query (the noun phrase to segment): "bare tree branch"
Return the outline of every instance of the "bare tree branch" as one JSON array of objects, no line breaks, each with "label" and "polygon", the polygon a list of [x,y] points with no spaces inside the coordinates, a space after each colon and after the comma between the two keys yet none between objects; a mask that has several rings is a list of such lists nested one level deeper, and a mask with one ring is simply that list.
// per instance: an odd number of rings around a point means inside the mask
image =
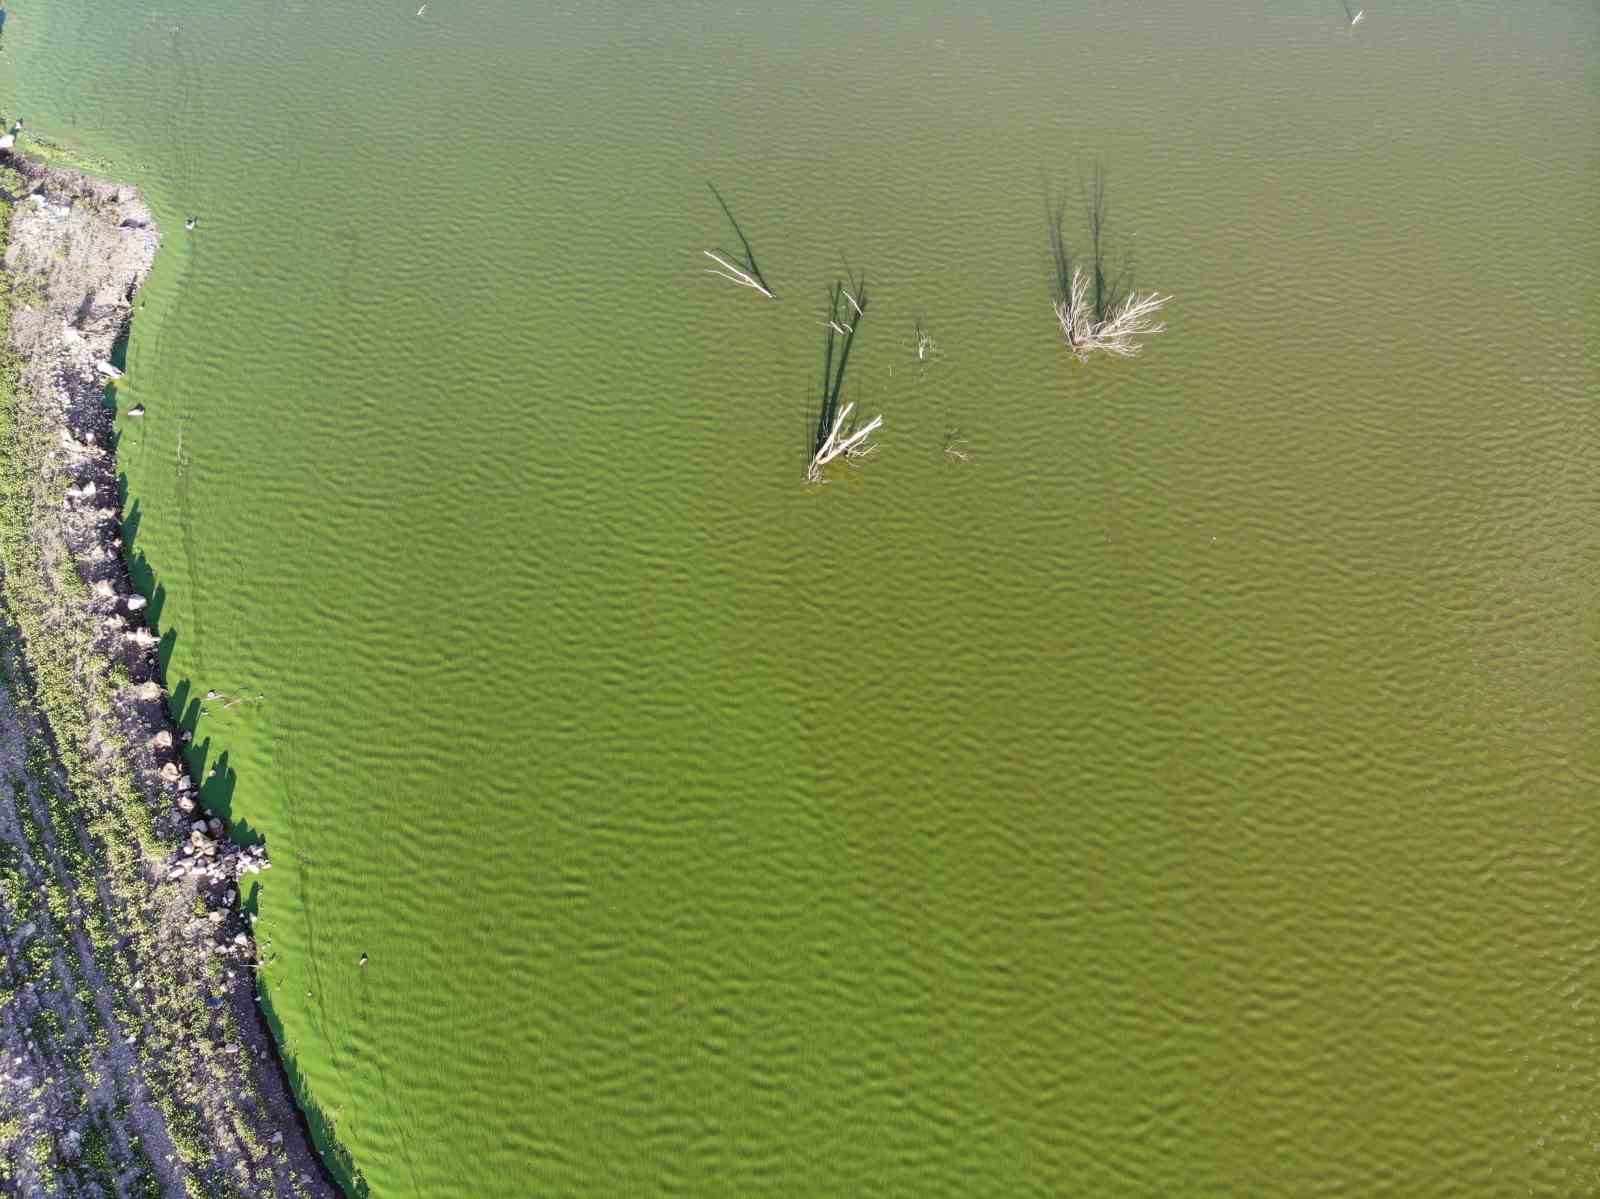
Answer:
[{"label": "bare tree branch", "polygon": [[704,250],[704,254],[724,269],[720,271],[707,267],[706,272],[753,289],[770,299],[777,299],[757,264],[751,244],[719,191],[708,181],[709,187],[743,247],[744,255],[738,266],[729,260],[729,255],[724,251]]},{"label": "bare tree branch", "polygon": [[724,269],[705,268],[705,272],[756,290],[768,298],[776,299],[775,295],[757,278],[735,266],[717,253],[706,249],[704,254]]},{"label": "bare tree branch", "polygon": [[831,462],[840,457],[860,458],[876,451],[876,446],[866,444],[867,438],[882,425],[883,419],[880,415],[858,429],[850,420],[855,405],[849,402],[838,414],[831,428],[816,452],[807,473],[808,482],[823,483],[822,470]]},{"label": "bare tree branch", "polygon": [[1054,309],[1063,334],[1073,355],[1083,362],[1096,350],[1123,357],[1135,356],[1143,347],[1134,339],[1166,331],[1166,324],[1155,319],[1157,313],[1172,298],[1153,292],[1143,296],[1131,293],[1103,320],[1096,317],[1087,297],[1088,281],[1081,270],[1075,271],[1067,299],[1055,302]]}]

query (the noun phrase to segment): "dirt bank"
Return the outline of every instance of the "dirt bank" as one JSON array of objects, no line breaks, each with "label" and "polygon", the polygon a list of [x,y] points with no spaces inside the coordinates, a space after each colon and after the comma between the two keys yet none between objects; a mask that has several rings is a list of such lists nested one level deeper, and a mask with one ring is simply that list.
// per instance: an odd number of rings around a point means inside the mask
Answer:
[{"label": "dirt bank", "polygon": [[7,324],[0,375],[0,852],[0,1194],[97,1196],[206,1195],[334,1196],[339,1193],[317,1159],[256,1000],[256,951],[240,896],[268,863],[264,851],[232,845],[221,823],[204,811],[181,755],[183,732],[169,720],[154,634],[123,564],[113,411],[106,388],[119,372],[111,363],[160,240],[150,213],[133,189],[0,153],[0,198],[9,231],[1,280]]}]

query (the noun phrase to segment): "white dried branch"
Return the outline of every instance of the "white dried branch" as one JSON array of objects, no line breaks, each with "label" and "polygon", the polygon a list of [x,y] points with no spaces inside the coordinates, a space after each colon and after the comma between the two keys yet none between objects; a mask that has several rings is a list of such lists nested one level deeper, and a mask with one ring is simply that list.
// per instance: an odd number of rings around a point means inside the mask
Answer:
[{"label": "white dried branch", "polygon": [[1166,325],[1155,316],[1172,297],[1152,292],[1145,295],[1131,294],[1104,320],[1097,320],[1087,297],[1087,280],[1080,270],[1074,270],[1068,296],[1054,304],[1054,309],[1064,337],[1075,357],[1084,362],[1096,350],[1124,357],[1136,355],[1143,346],[1136,339],[1165,331]]},{"label": "white dried branch", "polygon": [[1152,292],[1143,296],[1131,293],[1116,311],[1096,328],[1094,335],[1100,349],[1123,356],[1131,356],[1139,352],[1140,344],[1133,339],[1164,332],[1166,324],[1154,318],[1171,297]]},{"label": "white dried branch", "polygon": [[724,269],[720,271],[707,267],[704,273],[709,273],[755,290],[769,299],[775,299],[775,295],[752,275],[729,261],[724,257],[708,249],[703,251],[704,255],[711,259]]},{"label": "white dried branch", "polygon": [[882,425],[883,419],[880,414],[861,428],[846,433],[854,406],[853,402],[848,404],[839,412],[829,433],[807,469],[807,480],[813,483],[823,482],[822,471],[830,463],[841,457],[852,458],[866,457],[878,447],[867,444],[867,439]]}]

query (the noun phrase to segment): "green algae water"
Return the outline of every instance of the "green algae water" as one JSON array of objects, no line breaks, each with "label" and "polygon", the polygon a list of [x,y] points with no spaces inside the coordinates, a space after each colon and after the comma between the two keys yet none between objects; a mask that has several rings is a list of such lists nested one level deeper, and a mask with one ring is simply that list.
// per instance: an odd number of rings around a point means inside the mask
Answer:
[{"label": "green algae water", "polygon": [[[554,4],[15,0],[4,26],[0,104],[147,190],[167,235],[129,346],[121,439],[132,534],[212,801],[273,854],[257,898],[265,995],[331,1156],[376,1195],[1576,1195],[1600,1190],[1595,960],[1600,367],[1592,335],[1600,264],[1600,14],[1588,3],[1431,3],[1375,8],[1352,29],[1340,4],[814,3]],[[1055,331],[1043,200],[1101,156],[1108,163],[1113,230],[1145,285],[1174,295],[1168,329],[1135,361],[1073,363]],[[826,288],[849,264],[872,288],[846,396],[885,420],[879,453],[819,489],[801,485],[808,406],[821,375]],[[702,249],[732,242],[706,181],[729,198],[779,301],[705,275]],[[939,353],[916,359],[919,322]]]}]

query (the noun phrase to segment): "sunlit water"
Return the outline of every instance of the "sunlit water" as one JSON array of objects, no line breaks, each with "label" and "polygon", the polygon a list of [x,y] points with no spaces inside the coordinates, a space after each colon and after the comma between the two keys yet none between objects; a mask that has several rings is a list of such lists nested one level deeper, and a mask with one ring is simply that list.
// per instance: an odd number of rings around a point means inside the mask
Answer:
[{"label": "sunlit water", "polygon": [[[313,1100],[377,1195],[1576,1195],[1599,1185],[1594,918],[1600,372],[1592,337],[1600,256],[1600,17],[1590,3],[1384,5],[1350,30],[1340,4],[673,4],[273,3],[18,1],[5,24],[0,103],[146,187],[168,235],[130,346],[122,456],[184,696],[216,690],[197,733],[214,798],[274,856],[259,897],[267,992]],[[1050,310],[1044,190],[1075,183],[1097,155],[1109,163],[1113,230],[1146,285],[1174,294],[1169,329],[1136,361],[1077,365],[1061,350]],[[846,394],[885,421],[879,454],[822,489],[801,485],[807,407],[821,368],[825,287],[849,264],[872,292]],[[705,276],[701,249],[731,242],[706,181],[733,203],[780,301]],[[919,320],[941,353],[915,361]],[[971,461],[942,452],[958,427]]]}]

